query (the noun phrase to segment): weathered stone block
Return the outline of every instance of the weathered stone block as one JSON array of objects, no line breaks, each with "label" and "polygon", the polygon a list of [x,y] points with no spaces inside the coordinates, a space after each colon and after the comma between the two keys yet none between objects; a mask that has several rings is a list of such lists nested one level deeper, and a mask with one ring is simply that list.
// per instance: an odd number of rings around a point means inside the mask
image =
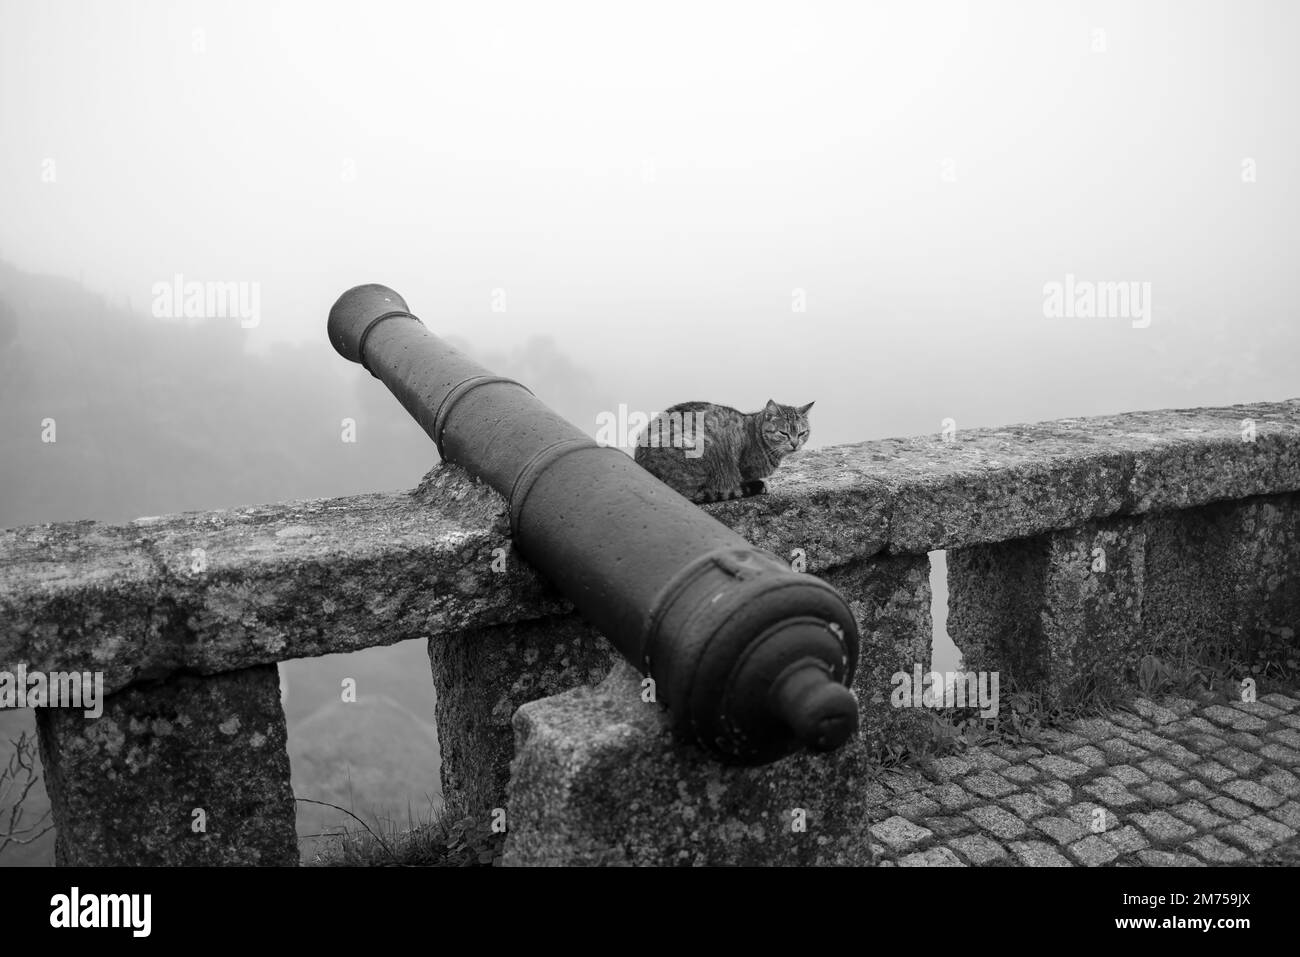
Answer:
[{"label": "weathered stone block", "polygon": [[107,697],[99,719],[87,719],[80,710],[39,709],[37,716],[42,755],[57,833],[56,862],[61,865],[296,865],[298,861],[294,806],[277,667],[256,667],[206,678],[176,677],[162,684],[137,686]]},{"label": "weathered stone block", "polygon": [[1133,674],[1143,653],[1140,613],[1144,571],[1144,541],[1140,524],[1126,518],[1086,524],[1077,529],[1048,536],[1047,568],[1041,615],[1041,670],[1044,677],[1043,689],[1052,702],[1067,703],[1098,693],[1120,692],[1125,674]]},{"label": "weathered stone block", "polygon": [[926,674],[930,670],[933,639],[929,561],[926,555],[915,556],[879,557],[830,569],[819,576],[839,590],[850,604],[860,632],[859,658],[853,688],[859,700],[860,724],[870,746],[876,746],[893,735],[901,724],[922,719],[924,712],[916,708],[898,709],[891,706],[894,674],[901,672],[912,678],[918,663]]},{"label": "weathered stone block", "polygon": [[1088,523],[1075,530],[1001,543],[949,551],[949,633],[962,652],[967,670],[1000,672],[1003,685],[1043,691],[1051,703],[1065,703],[1094,691],[1112,688],[1125,667],[1133,667],[1141,655],[1140,598],[1144,567],[1140,527],[1129,519]]},{"label": "weathered stone block", "polygon": [[513,714],[524,703],[599,681],[608,673],[616,655],[611,645],[577,616],[569,615],[466,631],[453,636],[430,639],[429,651],[436,695],[436,720],[441,756],[442,791],[447,807],[461,814],[478,814],[505,805],[514,747]]},{"label": "weathered stone block", "polygon": [[1220,648],[1246,660],[1262,652],[1300,648],[1300,497],[1294,494],[1256,498],[1149,516],[1144,523],[1147,570],[1142,601],[1142,622],[1148,646],[1157,654],[1173,661]]},{"label": "weathered stone block", "polygon": [[599,687],[578,689],[525,705],[515,715],[517,745],[510,786],[505,862],[510,865],[867,864],[873,860],[870,826],[891,816],[881,802],[885,791],[868,787],[876,771],[858,738],[829,755],[799,754],[762,768],[722,766],[695,747],[674,742],[665,710],[642,700],[639,674],[621,661]]}]

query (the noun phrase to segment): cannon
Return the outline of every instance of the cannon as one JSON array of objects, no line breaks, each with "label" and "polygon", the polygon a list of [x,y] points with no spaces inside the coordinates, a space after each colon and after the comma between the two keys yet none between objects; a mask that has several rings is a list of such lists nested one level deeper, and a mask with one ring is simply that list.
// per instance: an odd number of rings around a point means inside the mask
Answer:
[{"label": "cannon", "polygon": [[858,728],[858,704],[848,686],[857,665],[857,622],[843,597],[825,581],[793,570],[777,556],[756,547],[641,468],[621,449],[603,446],[540,402],[525,385],[489,372],[429,331],[394,290],[370,283],[346,290],[328,313],[328,336],[336,351],[380,379],[433,440],[443,461],[459,466],[500,493],[507,501],[513,547],[644,675],[654,680],[655,699],[668,707],[674,732],[725,763],[756,765],[773,761],[803,748],[828,752],[844,744]]}]

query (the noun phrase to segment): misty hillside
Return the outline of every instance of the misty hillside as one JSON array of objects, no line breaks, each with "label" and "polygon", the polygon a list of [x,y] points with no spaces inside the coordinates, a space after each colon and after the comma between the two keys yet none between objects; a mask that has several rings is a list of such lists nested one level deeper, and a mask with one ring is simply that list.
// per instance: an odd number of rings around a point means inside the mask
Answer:
[{"label": "misty hillside", "polygon": [[[123,522],[139,516],[413,487],[437,459],[433,445],[386,390],[361,369],[342,360],[326,343],[322,315],[320,344],[275,346],[266,356],[249,353],[238,321],[159,320],[127,311],[65,279],[34,275],[0,264],[0,527],[80,519]],[[433,689],[423,642],[282,664],[295,794],[345,805],[361,814],[425,814],[440,801]],[[512,354],[483,357],[545,391],[560,409],[592,403],[588,380],[545,340],[535,340]],[[30,712],[0,714],[0,761],[8,759],[8,739],[35,726]],[[5,854],[0,864],[50,862],[52,838],[39,846]],[[300,815],[300,834],[317,832],[341,816],[315,808]],[[339,689],[343,677],[357,679],[358,703],[341,704]],[[341,442],[341,419],[356,419],[356,444]],[[54,443],[41,441],[46,419],[54,420]]]},{"label": "misty hillside", "polygon": [[[120,522],[145,515],[412,486],[437,459],[430,443],[383,389],[357,389],[365,374],[333,353],[322,332],[320,345],[279,345],[263,358],[246,353],[237,320],[157,320],[128,314],[65,279],[32,276],[0,263],[0,434],[7,452],[0,461],[0,526],[85,518]],[[345,416],[357,420],[357,443],[342,443],[340,423]],[[55,419],[57,442],[42,443],[42,421]]]}]

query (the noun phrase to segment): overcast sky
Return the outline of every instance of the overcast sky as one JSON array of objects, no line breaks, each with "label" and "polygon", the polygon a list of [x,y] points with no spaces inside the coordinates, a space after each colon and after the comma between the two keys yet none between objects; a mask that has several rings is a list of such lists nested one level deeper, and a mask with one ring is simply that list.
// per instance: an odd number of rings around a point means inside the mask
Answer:
[{"label": "overcast sky", "polygon": [[[246,333],[250,350],[279,339],[323,341],[325,311],[343,288],[369,280],[393,285],[431,327],[487,349],[509,348],[541,334],[593,376],[594,403],[652,410],[689,398],[756,408],[769,397],[792,404],[815,400],[813,445],[938,429],[944,416],[972,425],[1159,406],[1257,400],[1300,393],[1295,383],[1300,87],[1295,49],[1300,6],[1292,2],[733,4],[250,2],[0,0],[0,257],[24,269],[65,274],[148,316],[153,284],[172,279],[259,283],[262,321]],[[1149,283],[1150,320],[1044,316],[1044,284],[1077,280]]]}]

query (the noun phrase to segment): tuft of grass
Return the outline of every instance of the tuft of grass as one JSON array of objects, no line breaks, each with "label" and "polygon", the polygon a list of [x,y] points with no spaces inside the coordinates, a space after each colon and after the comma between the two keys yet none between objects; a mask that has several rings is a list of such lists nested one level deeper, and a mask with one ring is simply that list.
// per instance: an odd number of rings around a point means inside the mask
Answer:
[{"label": "tuft of grass", "polygon": [[1294,688],[1300,680],[1300,647],[1296,643],[1294,630],[1288,627],[1271,627],[1244,646],[1227,642],[1198,647],[1181,646],[1163,657],[1148,654],[1140,661],[1137,672],[1138,687],[1145,696],[1173,693],[1186,697],[1225,694],[1232,696],[1239,692],[1244,678],[1254,679],[1259,695],[1274,690],[1284,691]]},{"label": "tuft of grass", "polygon": [[385,866],[408,867],[483,867],[500,866],[505,834],[493,832],[491,818],[461,815],[448,808],[417,819],[409,807],[406,822],[376,817],[373,827],[347,809],[323,802],[298,798],[303,802],[327,806],[341,811],[359,823],[360,827],[341,826],[326,834],[312,836],[326,838],[308,866],[361,867]]},{"label": "tuft of grass", "polygon": [[1041,732],[1057,728],[1073,719],[1099,715],[1122,706],[1123,698],[1107,690],[1097,682],[1085,679],[1076,684],[1066,702],[1052,701],[1042,692],[1031,687],[1020,687],[1011,676],[1004,676],[1000,697],[1004,705],[997,716],[983,717],[977,708],[909,709],[876,740],[871,742],[870,751],[877,763],[884,767],[918,766],[936,758],[960,754],[970,748],[1001,744],[1016,745],[1035,744]]}]

